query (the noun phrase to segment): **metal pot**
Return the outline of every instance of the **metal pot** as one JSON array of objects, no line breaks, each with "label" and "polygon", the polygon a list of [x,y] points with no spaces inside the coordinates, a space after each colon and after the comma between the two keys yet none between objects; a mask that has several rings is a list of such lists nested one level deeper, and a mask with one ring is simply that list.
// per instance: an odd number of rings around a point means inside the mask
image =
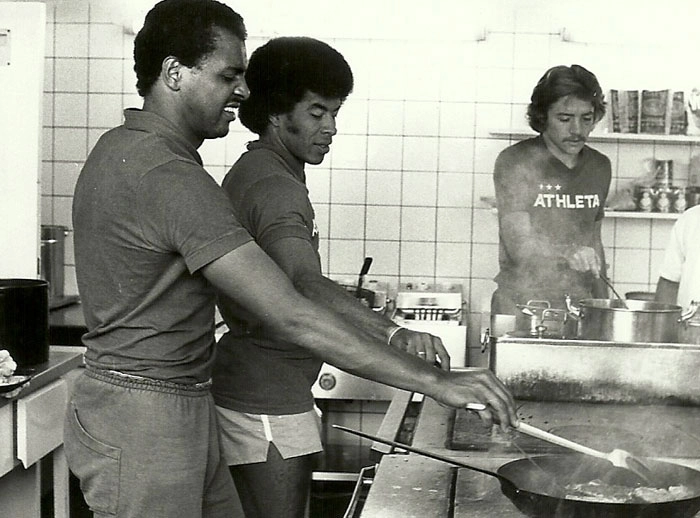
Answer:
[{"label": "metal pot", "polygon": [[41,225],[41,278],[45,280],[49,283],[49,299],[52,300],[63,298],[65,283],[64,277],[65,245],[65,239],[68,234],[69,229],[65,226],[51,225]]},{"label": "metal pot", "polygon": [[48,284],[45,280],[25,279],[0,279],[0,349],[5,349],[9,351],[18,366],[18,372],[48,361],[49,357],[48,308]]},{"label": "metal pot", "polygon": [[700,301],[693,301],[688,311],[681,316],[681,325],[679,331],[679,341],[682,343],[700,345],[700,313],[698,309],[700,305]]},{"label": "metal pot", "polygon": [[678,342],[682,309],[681,306],[647,301],[631,300],[624,301],[617,299],[582,299],[576,308],[567,297],[567,306],[570,312],[579,319],[578,338],[586,340],[594,340],[619,342],[674,343]]},{"label": "metal pot", "polygon": [[636,300],[651,301],[655,301],[655,292],[639,291],[625,292],[625,300]]}]

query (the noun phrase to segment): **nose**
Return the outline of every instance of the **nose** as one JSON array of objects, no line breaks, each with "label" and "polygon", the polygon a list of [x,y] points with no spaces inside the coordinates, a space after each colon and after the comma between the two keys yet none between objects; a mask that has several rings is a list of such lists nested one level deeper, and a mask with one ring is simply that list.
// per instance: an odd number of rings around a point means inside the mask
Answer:
[{"label": "nose", "polygon": [[584,127],[583,121],[576,117],[573,117],[571,121],[570,128],[570,130],[571,134],[576,135],[581,135],[583,130],[583,125]]},{"label": "nose", "polygon": [[234,90],[234,94],[242,100],[246,100],[250,96],[250,92],[246,80],[242,78]]},{"label": "nose", "polygon": [[321,130],[325,135],[333,136],[337,134],[336,118],[331,114],[327,114],[324,118],[324,122],[323,126]]}]

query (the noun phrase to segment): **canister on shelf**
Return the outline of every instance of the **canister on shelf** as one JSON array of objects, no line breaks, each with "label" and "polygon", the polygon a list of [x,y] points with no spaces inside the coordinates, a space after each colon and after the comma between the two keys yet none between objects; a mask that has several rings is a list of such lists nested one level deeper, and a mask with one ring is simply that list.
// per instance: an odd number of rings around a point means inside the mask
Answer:
[{"label": "canister on shelf", "polygon": [[671,211],[672,203],[672,192],[671,188],[659,188],[656,192],[656,200],[655,207],[657,212],[666,213]]},{"label": "canister on shelf", "polygon": [[700,204],[700,186],[688,186],[685,190],[686,208],[689,208]]},{"label": "canister on shelf", "polygon": [[681,187],[672,187],[672,212],[681,213],[685,211],[687,207],[685,188]]},{"label": "canister on shelf", "polygon": [[655,183],[657,187],[664,188],[671,188],[673,181],[673,160],[654,160],[655,168]]},{"label": "canister on shelf", "polygon": [[647,212],[652,212],[655,206],[654,189],[648,186],[635,186],[635,200],[636,206],[638,211]]}]

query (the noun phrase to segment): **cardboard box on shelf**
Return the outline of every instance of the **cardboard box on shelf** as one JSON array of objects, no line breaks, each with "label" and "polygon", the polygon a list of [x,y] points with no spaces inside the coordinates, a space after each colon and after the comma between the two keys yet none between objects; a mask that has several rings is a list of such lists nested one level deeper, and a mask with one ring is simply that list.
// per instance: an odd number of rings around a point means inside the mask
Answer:
[{"label": "cardboard box on shelf", "polygon": [[639,92],[635,90],[622,90],[612,89],[610,92],[610,104],[611,108],[609,112],[611,119],[609,126],[612,132],[625,133],[639,133]]}]

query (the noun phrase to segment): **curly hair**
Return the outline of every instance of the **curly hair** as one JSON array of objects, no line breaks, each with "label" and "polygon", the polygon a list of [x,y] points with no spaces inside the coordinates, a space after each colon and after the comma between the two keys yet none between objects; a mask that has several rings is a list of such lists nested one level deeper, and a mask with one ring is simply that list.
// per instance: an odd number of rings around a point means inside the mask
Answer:
[{"label": "curly hair", "polygon": [[252,53],[245,76],[250,92],[249,98],[240,105],[239,116],[242,124],[256,134],[261,135],[268,126],[270,115],[289,113],[308,91],[327,98],[336,98],[344,101],[353,89],[353,76],[349,65],[340,53],[324,42],[308,37],[279,37],[270,40]]},{"label": "curly hair", "polygon": [[243,18],[228,6],[215,0],[162,0],[149,11],[145,19],[143,27],[137,34],[134,44],[134,67],[137,77],[137,91],[142,97],[147,95],[160,74],[162,62],[168,56],[176,56],[182,64],[188,67],[198,66],[215,48],[218,28],[227,30],[244,42],[247,36]]},{"label": "curly hair", "polygon": [[595,75],[583,67],[575,64],[569,67],[563,65],[550,68],[541,78],[533,90],[530,103],[527,109],[527,115],[530,127],[538,133],[545,132],[547,123],[547,113],[551,105],[561,98],[570,95],[582,100],[591,102],[594,109],[594,117],[596,122],[600,121],[604,116],[606,109],[603,92]]}]

